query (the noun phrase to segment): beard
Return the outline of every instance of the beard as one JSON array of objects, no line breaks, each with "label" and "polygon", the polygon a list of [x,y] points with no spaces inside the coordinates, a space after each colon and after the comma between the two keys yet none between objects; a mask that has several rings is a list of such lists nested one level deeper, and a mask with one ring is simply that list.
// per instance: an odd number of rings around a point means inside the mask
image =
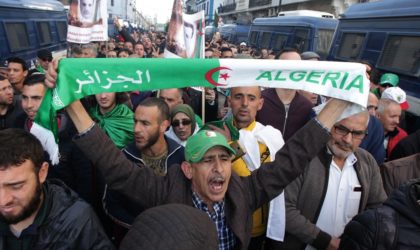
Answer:
[{"label": "beard", "polygon": [[156,133],[150,134],[149,138],[145,144],[143,145],[139,145],[137,146],[140,151],[144,149],[149,148],[155,144],[158,140],[160,135],[159,132],[158,128],[155,132]]},{"label": "beard", "polygon": [[[328,142],[328,144],[327,144],[330,150],[334,156],[339,158],[340,159],[346,159],[349,155],[353,153],[352,146],[353,145],[343,142]],[[342,148],[346,149],[348,150],[343,150]]]},{"label": "beard", "polygon": [[37,185],[35,189],[34,194],[28,204],[24,206],[22,210],[16,215],[5,215],[1,213],[0,214],[0,221],[1,221],[7,224],[15,224],[20,222],[31,216],[35,212],[37,211],[41,202],[41,196],[42,192],[41,185],[37,180]]}]

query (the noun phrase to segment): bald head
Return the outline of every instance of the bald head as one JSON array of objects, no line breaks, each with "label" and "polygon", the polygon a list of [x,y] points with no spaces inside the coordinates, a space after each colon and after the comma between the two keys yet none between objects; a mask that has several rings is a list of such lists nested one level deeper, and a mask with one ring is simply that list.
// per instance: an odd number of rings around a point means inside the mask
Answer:
[{"label": "bald head", "polygon": [[375,94],[371,93],[369,93],[368,98],[367,108],[370,114],[375,116],[376,115],[376,111],[378,106],[378,101],[379,101]]},{"label": "bald head", "polygon": [[301,58],[300,54],[294,51],[288,51],[281,53],[281,55],[279,57],[280,60],[301,60]]}]

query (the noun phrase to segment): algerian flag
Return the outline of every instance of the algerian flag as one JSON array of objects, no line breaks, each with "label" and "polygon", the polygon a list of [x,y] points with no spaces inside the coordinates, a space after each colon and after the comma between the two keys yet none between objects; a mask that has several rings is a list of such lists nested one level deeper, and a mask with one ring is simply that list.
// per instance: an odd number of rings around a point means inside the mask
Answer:
[{"label": "algerian flag", "polygon": [[160,58],[152,59],[126,58],[128,59],[112,58],[69,58],[60,60],[56,88],[48,90],[41,105],[31,131],[39,138],[45,149],[49,153],[53,164],[58,163],[58,147],[56,143],[57,127],[55,113],[73,102],[86,96],[106,92],[121,92],[137,90],[142,91],[170,88],[179,88],[196,86],[228,88],[238,86],[248,86],[279,87],[293,89],[300,89],[319,94],[349,101],[366,107],[369,90],[369,81],[366,77],[364,64],[355,63],[312,61],[271,60],[243,59],[164,59]]}]

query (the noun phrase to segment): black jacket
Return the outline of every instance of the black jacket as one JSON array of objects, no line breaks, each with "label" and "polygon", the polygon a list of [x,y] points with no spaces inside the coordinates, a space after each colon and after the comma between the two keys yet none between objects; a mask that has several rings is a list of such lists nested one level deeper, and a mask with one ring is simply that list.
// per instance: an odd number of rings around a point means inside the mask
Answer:
[{"label": "black jacket", "polygon": [[340,249],[349,249],[353,250],[364,249],[368,250],[383,249],[389,250],[396,249],[420,249],[420,205],[417,200],[420,200],[420,179],[414,179],[394,191],[386,202],[380,207],[373,210],[369,210],[355,217],[346,227],[340,243]]},{"label": "black jacket", "polygon": [[392,151],[390,156],[388,160],[391,161],[397,159],[398,159],[412,155],[418,153],[420,153],[420,129],[414,133],[409,135],[405,138],[404,138],[399,142],[398,143]]},{"label": "black jacket", "polygon": [[[73,249],[77,250],[92,249],[114,249],[114,247],[105,234],[100,223],[92,209],[88,204],[79,198],[77,194],[66,186],[60,180],[48,180],[43,185],[44,194],[49,198],[44,200],[48,209],[46,217],[38,228],[37,238],[31,250],[41,250],[52,249],[56,250],[63,249]],[[0,250],[7,250],[4,245],[4,238],[0,236]]]}]

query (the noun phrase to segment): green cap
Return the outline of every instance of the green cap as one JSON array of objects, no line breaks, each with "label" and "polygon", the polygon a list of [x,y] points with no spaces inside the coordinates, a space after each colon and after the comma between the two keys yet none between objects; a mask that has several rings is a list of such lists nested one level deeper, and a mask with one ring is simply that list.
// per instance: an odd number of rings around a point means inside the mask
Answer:
[{"label": "green cap", "polygon": [[399,82],[399,78],[398,75],[391,73],[384,73],[380,79],[380,85],[389,84],[390,84],[394,87],[396,87],[397,86]]},{"label": "green cap", "polygon": [[186,161],[193,163],[198,163],[209,149],[215,146],[221,146],[227,149],[228,152],[233,155],[236,152],[230,146],[227,142],[225,137],[221,134],[217,132],[209,130],[201,130],[196,134],[188,138],[185,149],[185,157]]}]

